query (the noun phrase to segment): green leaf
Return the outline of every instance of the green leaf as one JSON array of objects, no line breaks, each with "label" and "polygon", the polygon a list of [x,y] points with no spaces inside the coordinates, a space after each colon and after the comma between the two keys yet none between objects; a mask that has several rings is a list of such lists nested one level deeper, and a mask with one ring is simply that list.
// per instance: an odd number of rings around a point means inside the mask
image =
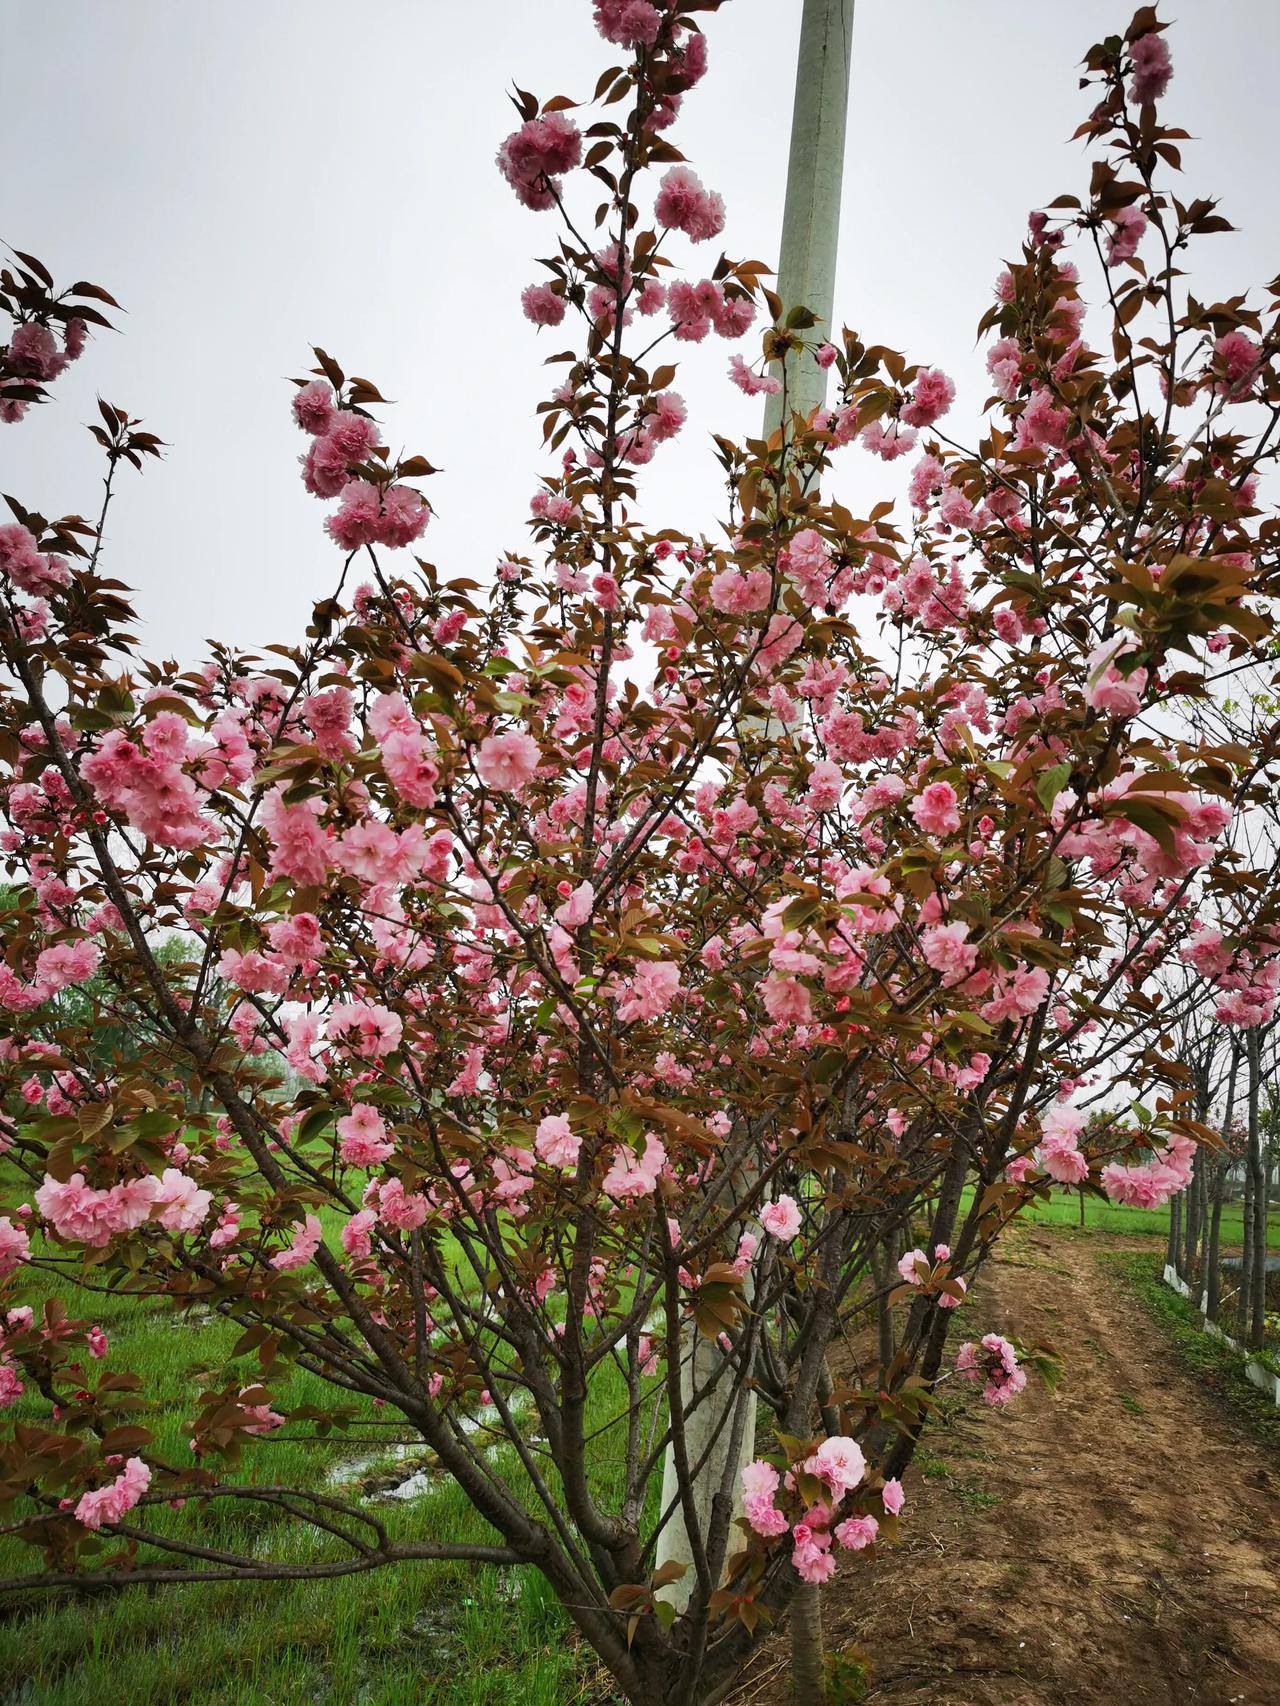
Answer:
[{"label": "green leaf", "polygon": [[1036,780],[1035,789],[1038,798],[1045,812],[1049,813],[1057,797],[1070,779],[1072,768],[1069,763],[1063,762],[1041,771]]}]

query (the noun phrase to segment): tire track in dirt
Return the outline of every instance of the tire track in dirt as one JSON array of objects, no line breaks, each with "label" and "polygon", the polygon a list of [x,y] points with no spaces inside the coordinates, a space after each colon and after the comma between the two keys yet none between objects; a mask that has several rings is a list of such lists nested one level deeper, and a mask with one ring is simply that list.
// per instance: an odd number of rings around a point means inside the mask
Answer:
[{"label": "tire track in dirt", "polygon": [[[1066,1706],[1086,1702],[1139,1706],[1280,1706],[1280,1458],[1256,1440],[1174,1360],[1173,1348],[1098,1256],[1122,1241],[1091,1239],[1029,1228],[984,1275],[963,1336],[994,1330],[1053,1343],[1065,1358],[1066,1374],[1055,1397],[1034,1382],[1006,1413],[970,1401],[928,1434],[908,1479],[902,1541],[872,1562],[845,1560],[823,1606],[831,1651],[855,1644],[871,1664],[867,1701],[945,1706]],[[790,1698],[782,1642],[770,1645],[736,1698],[741,1706],[779,1706]]]}]

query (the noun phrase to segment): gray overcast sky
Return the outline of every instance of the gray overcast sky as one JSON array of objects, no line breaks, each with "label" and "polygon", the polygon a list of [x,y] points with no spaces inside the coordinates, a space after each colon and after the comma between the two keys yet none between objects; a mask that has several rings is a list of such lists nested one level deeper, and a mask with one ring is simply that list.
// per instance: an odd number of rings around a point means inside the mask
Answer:
[{"label": "gray overcast sky", "polygon": [[[105,285],[128,310],[123,338],[101,333],[56,388],[57,402],[0,431],[1,488],[47,514],[97,513],[99,458],[86,432],[97,392],[130,409],[171,445],[164,463],[127,482],[109,528],[110,571],[136,588],[147,651],[197,661],[206,634],[247,646],[298,638],[314,599],[332,588],[339,553],[320,530],[327,507],[302,491],[286,376],[303,372],[316,342],[399,401],[382,415],[389,443],[424,452],[445,472],[428,484],[438,515],[421,548],[450,573],[486,576],[504,548],[522,549],[528,501],[543,463],[533,411],[549,380],[541,358],[566,342],[523,321],[517,296],[553,243],[554,217],[521,209],[493,166],[494,149],[516,121],[505,88],[585,96],[618,53],[596,36],[586,0],[132,0],[0,0],[7,134],[15,142],[0,208],[0,237],[43,258],[62,284],[84,276]],[[974,331],[1002,257],[1018,251],[1028,208],[1086,185],[1080,146],[1066,141],[1086,110],[1075,68],[1090,43],[1128,24],[1132,0],[858,0],[836,319],[952,373],[961,390],[951,422],[966,437],[986,392]],[[1184,149],[1186,194],[1219,194],[1239,234],[1202,243],[1194,279],[1201,299],[1264,282],[1280,271],[1280,200],[1270,96],[1280,51],[1280,6],[1269,0],[1178,0],[1170,41],[1176,76],[1161,111],[1199,140]],[[694,167],[727,201],[726,253],[776,262],[801,0],[731,0],[707,21],[711,69],[674,133]],[[710,529],[722,509],[708,433],[753,431],[761,411],[729,386],[724,342],[690,347],[677,386],[690,404],[690,425],[644,472],[645,517],[653,524]],[[834,486],[855,507],[901,487],[899,471],[850,449]]]}]

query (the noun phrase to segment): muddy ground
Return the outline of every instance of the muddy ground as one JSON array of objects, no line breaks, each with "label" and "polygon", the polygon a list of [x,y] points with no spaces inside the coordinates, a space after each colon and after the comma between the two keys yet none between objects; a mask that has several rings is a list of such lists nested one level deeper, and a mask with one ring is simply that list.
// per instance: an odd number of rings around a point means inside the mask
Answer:
[{"label": "muddy ground", "polygon": [[[966,1332],[997,1330],[1051,1342],[1062,1352],[1068,1371],[1055,1397],[1034,1385],[1005,1413],[972,1402],[928,1435],[908,1476],[902,1539],[873,1562],[848,1559],[824,1597],[829,1649],[855,1646],[869,1666],[865,1700],[940,1706],[1183,1706],[1280,1706],[1280,1456],[1257,1440],[1179,1364],[1157,1325],[1099,1257],[1125,1242],[1034,1228],[986,1274]],[[783,1706],[790,1698],[785,1640],[781,1637],[761,1652],[735,1696],[734,1706]]]}]

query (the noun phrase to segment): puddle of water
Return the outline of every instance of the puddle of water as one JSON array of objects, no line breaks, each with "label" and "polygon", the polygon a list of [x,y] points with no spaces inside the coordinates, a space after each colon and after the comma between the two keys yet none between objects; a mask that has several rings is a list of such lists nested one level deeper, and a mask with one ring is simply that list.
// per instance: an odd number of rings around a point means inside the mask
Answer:
[{"label": "puddle of water", "polygon": [[[397,1444],[338,1463],[330,1469],[327,1480],[330,1487],[346,1487],[371,1499],[409,1501],[433,1494],[449,1481],[448,1473],[435,1463],[429,1446],[423,1441]],[[505,1439],[496,1429],[500,1419],[496,1407],[487,1405],[461,1419],[461,1430],[470,1437],[485,1430],[494,1432],[493,1443],[485,1447],[485,1456],[494,1461]],[[388,1474],[396,1463],[419,1459],[419,1465],[402,1480],[366,1489],[351,1487],[377,1465],[384,1465]],[[511,1415],[519,1417],[528,1407],[528,1401],[510,1404]]]}]

